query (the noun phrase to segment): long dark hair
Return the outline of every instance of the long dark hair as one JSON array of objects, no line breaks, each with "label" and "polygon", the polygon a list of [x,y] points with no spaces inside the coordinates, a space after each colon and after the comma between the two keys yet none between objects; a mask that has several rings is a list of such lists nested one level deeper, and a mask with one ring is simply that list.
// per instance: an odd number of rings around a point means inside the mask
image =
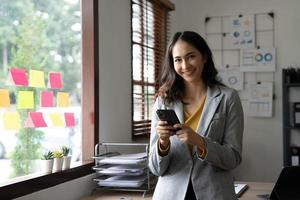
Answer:
[{"label": "long dark hair", "polygon": [[160,86],[158,91],[157,96],[161,96],[164,101],[168,103],[173,102],[177,100],[181,100],[183,96],[183,88],[184,90],[183,79],[176,72],[174,68],[172,51],[175,44],[179,39],[188,43],[197,49],[206,59],[206,60],[202,74],[202,79],[206,85],[210,86],[217,85],[224,85],[216,79],[217,71],[214,64],[211,51],[205,40],[201,36],[195,32],[189,31],[184,32],[178,32],[174,35],[169,44],[166,52],[164,64],[160,76],[160,80],[159,84]]}]

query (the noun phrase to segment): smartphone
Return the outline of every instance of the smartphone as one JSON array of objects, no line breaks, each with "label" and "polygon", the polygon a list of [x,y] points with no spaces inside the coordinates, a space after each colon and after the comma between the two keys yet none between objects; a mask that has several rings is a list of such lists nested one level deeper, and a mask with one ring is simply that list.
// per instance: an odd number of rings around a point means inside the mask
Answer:
[{"label": "smartphone", "polygon": [[176,124],[180,124],[180,122],[174,110],[168,109],[169,110],[163,109],[159,109],[156,111],[157,115],[161,121],[167,121],[168,123],[168,125],[172,125],[172,126]]}]

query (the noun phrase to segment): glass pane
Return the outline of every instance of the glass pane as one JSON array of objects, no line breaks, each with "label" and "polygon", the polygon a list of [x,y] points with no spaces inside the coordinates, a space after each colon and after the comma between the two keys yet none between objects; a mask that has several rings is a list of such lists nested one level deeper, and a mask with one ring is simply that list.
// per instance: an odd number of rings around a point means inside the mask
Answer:
[{"label": "glass pane", "polygon": [[144,81],[148,83],[154,83],[154,53],[153,49],[148,48],[144,48],[144,53],[145,51],[144,58]]},{"label": "glass pane", "polygon": [[144,44],[149,47],[154,47],[154,18],[150,16],[153,16],[153,8],[152,3],[148,2],[147,3],[147,8],[145,12],[144,13],[144,25],[145,23],[144,30]]},{"label": "glass pane", "polygon": [[55,155],[60,158],[63,145],[70,149],[69,155],[72,155],[72,162],[79,161],[81,157],[81,52],[81,21],[80,0],[49,0],[37,1],[33,0],[21,1],[2,0],[0,7],[0,96],[1,101],[5,99],[0,105],[0,164],[1,168],[0,183],[5,183],[8,179],[33,173],[42,170],[41,160],[47,151],[58,151]]},{"label": "glass pane", "polygon": [[151,109],[153,105],[154,101],[155,89],[153,86],[144,86],[145,102],[144,100],[145,112],[145,119],[151,119]]},{"label": "glass pane", "polygon": [[141,81],[142,77],[141,78],[142,71],[141,73],[142,67],[141,69],[142,64],[142,60],[141,57],[142,53],[141,51],[141,47],[142,46],[134,44],[136,45],[133,45],[132,52],[132,60],[133,58],[132,62],[133,76],[133,80]]},{"label": "glass pane", "polygon": [[133,36],[132,34],[133,40],[134,42],[141,43],[141,23],[140,19],[141,13],[141,7],[136,4],[132,4],[132,30]]},{"label": "glass pane", "polygon": [[133,90],[133,97],[134,111],[133,115],[134,117],[133,116],[134,121],[137,121],[142,120],[143,110],[143,104],[142,87],[139,85],[134,85]]}]

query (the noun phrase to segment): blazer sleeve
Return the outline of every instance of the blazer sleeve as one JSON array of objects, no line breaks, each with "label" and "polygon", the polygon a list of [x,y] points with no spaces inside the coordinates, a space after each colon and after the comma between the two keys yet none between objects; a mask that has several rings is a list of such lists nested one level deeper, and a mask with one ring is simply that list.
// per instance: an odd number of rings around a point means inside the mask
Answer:
[{"label": "blazer sleeve", "polygon": [[205,145],[206,143],[207,154],[204,160],[210,163],[215,166],[224,170],[229,170],[233,169],[241,163],[242,157],[242,145],[243,139],[244,121],[244,117],[242,105],[239,97],[235,89],[228,98],[228,101],[226,101],[226,120],[224,134],[223,139],[221,144],[214,141],[207,137],[204,137]]},{"label": "blazer sleeve", "polygon": [[150,145],[149,156],[149,163],[148,163],[150,171],[156,176],[160,176],[164,174],[168,166],[170,159],[170,155],[171,147],[168,155],[164,156],[163,157],[159,155],[157,141],[158,143],[158,135],[156,131],[156,125],[159,120],[156,114],[156,110],[163,106],[162,105],[160,97],[158,97],[154,105],[152,110],[151,127]]}]

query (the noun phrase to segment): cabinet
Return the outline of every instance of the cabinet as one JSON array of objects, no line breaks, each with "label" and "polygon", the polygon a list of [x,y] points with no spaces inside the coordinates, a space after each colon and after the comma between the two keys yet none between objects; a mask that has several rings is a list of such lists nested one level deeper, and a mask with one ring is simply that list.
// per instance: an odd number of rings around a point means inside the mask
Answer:
[{"label": "cabinet", "polygon": [[[97,176],[94,180],[97,184],[96,189],[119,190],[124,191],[139,191],[143,192],[143,196],[149,191],[153,188],[154,182],[154,176],[150,172],[148,166],[148,160],[149,146],[148,144],[134,143],[100,143],[95,146],[95,156],[94,154],[95,165],[93,168],[95,171]],[[134,153],[124,153],[126,152],[136,152]]]},{"label": "cabinet", "polygon": [[300,69],[296,69],[292,68],[293,69],[282,69],[282,108],[283,114],[282,118],[283,122],[283,150],[284,166],[299,165],[300,157],[300,128],[298,122],[299,118],[299,114],[297,110],[298,105],[300,105]]}]

